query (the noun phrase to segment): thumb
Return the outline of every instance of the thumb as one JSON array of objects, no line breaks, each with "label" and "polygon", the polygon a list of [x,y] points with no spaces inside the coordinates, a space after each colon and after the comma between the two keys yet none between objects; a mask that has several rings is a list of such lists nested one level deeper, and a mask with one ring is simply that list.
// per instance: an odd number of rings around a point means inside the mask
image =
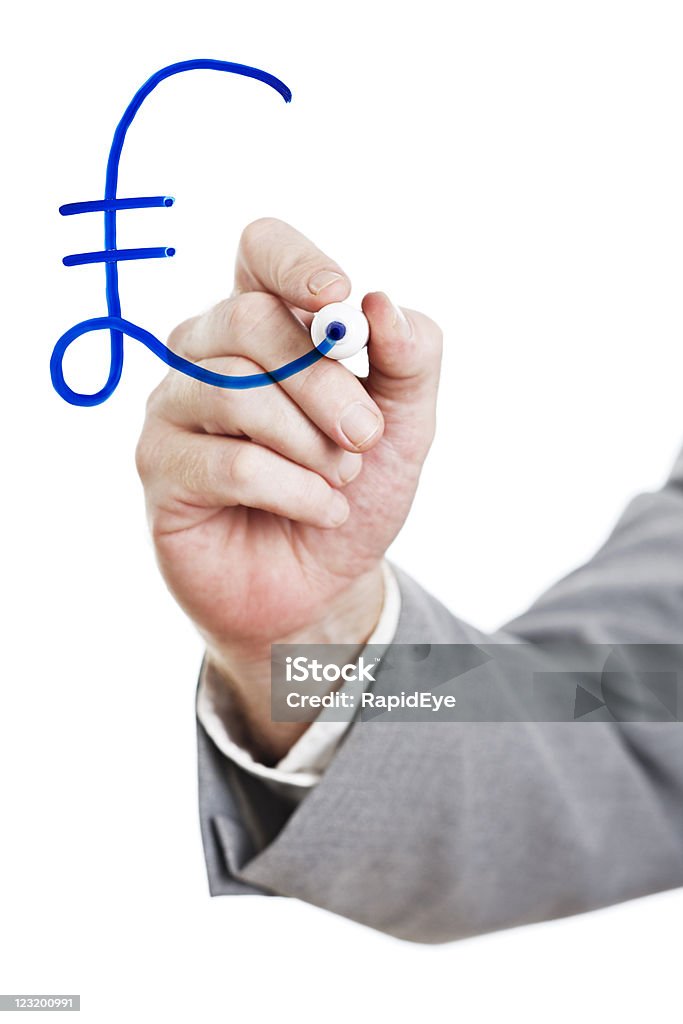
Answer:
[{"label": "thumb", "polygon": [[424,457],[432,440],[442,349],[442,334],[437,324],[422,313],[400,308],[392,303],[384,292],[374,292],[365,296],[362,307],[370,326],[370,338],[368,346],[369,370],[366,386],[384,415],[386,440],[400,446],[404,453]]}]

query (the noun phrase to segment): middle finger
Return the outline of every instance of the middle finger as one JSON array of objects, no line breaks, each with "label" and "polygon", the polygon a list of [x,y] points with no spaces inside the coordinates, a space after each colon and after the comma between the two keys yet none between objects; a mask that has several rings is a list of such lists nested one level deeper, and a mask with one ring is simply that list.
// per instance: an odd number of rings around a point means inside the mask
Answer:
[{"label": "middle finger", "polygon": [[[203,354],[227,352],[252,359],[261,366],[273,370],[310,351],[313,343],[306,328],[281,300],[267,293],[246,292],[238,294],[194,322],[192,341]],[[311,366],[280,382],[280,386],[318,427],[335,443],[350,451],[366,451],[380,438],[384,426],[381,412],[361,383],[352,373],[337,361],[322,358]]]}]

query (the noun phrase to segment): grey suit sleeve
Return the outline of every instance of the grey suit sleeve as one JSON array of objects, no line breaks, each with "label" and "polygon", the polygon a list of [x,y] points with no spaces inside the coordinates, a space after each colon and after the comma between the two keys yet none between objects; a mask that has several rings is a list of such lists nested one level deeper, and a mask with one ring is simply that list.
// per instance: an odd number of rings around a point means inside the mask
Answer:
[{"label": "grey suit sleeve", "polygon": [[[213,838],[207,860],[213,893],[235,891],[235,886],[296,897],[401,938],[424,942],[439,942],[584,911],[683,884],[683,725],[676,723],[492,723],[356,723],[316,789],[296,808],[267,809],[222,776],[224,765],[203,777],[203,830]],[[662,490],[634,498],[605,544],[588,563],[554,586],[524,614],[506,626],[502,635],[534,645],[553,637],[588,643],[683,643],[683,456]],[[456,618],[403,574],[399,574],[403,603],[396,643],[486,643],[492,640]],[[211,815],[210,808],[240,800],[241,812]],[[211,745],[200,729],[200,759]]]}]

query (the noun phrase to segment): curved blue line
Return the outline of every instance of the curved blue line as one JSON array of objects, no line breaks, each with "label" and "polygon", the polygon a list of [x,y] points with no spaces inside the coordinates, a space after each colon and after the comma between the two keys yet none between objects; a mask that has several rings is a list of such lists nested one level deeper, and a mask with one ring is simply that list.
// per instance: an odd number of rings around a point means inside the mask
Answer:
[{"label": "curved blue line", "polygon": [[[291,101],[291,91],[283,82],[267,72],[245,65],[209,59],[196,59],[173,64],[159,70],[142,85],[126,108],[115,130],[107,162],[104,199],[68,204],[59,209],[64,216],[101,210],[104,214],[104,251],[66,256],[63,261],[67,266],[105,262],[107,316],[85,320],[65,332],[54,347],[50,362],[51,379],[55,390],[69,403],[80,406],[93,406],[105,401],[114,392],[121,378],[124,357],[123,338],[129,336],[141,342],[169,366],[193,378],[221,388],[245,389],[265,386],[294,375],[312,364],[329,352],[337,339],[330,337],[304,355],[272,371],[247,375],[223,375],[208,370],[178,356],[149,332],[122,318],[117,265],[119,260],[172,256],[176,250],[169,248],[118,250],[116,244],[116,216],[118,210],[173,205],[173,197],[146,197],[127,199],[116,199],[120,158],[127,131],[145,99],[162,81],[176,74],[192,70],[213,70],[237,74],[259,80],[279,93],[287,103]],[[66,383],[63,373],[63,361],[66,350],[73,341],[85,334],[102,329],[109,330],[111,356],[109,374],[104,386],[99,392],[89,395],[74,391]]]},{"label": "curved blue line", "polygon": [[82,335],[100,330],[109,330],[111,334],[126,335],[142,343],[168,366],[199,381],[224,389],[243,390],[267,386],[291,377],[315,363],[329,352],[335,344],[335,339],[329,337],[308,352],[274,370],[246,375],[229,375],[216,373],[183,358],[175,353],[149,332],[127,320],[117,317],[108,316],[89,319],[75,325],[62,335],[55,346],[50,361],[50,372],[54,388],[63,399],[73,405],[84,407],[91,407],[106,401],[116,389],[121,376],[122,362],[112,361],[107,381],[101,390],[92,394],[84,394],[72,390],[66,382],[63,373],[63,361],[67,348]]},{"label": "curved blue line", "polygon": [[[281,95],[286,102],[290,102],[292,95],[290,89],[273,75],[259,69],[240,64],[210,59],[196,59],[176,63],[162,68],[150,77],[137,91],[125,110],[114,133],[107,164],[104,196],[105,200],[116,199],[120,158],[127,131],[145,99],[162,81],[177,74],[193,70],[211,70],[237,74],[258,80],[269,86]],[[121,308],[118,281],[118,267],[116,263],[105,265],[107,310],[111,317],[121,317]],[[116,249],[116,210],[109,210],[104,212],[104,249]],[[123,335],[113,330],[110,335],[112,352],[112,362],[123,363]]]}]

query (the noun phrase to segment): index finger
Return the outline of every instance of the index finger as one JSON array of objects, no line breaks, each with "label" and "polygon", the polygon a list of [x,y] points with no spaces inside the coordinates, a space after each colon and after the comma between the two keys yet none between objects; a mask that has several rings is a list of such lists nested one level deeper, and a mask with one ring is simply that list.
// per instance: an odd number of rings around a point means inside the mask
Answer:
[{"label": "index finger", "polygon": [[274,218],[262,218],[248,225],[243,231],[237,255],[235,271],[235,288],[237,292],[254,291],[265,291],[278,296],[290,305],[314,313],[330,302],[343,301],[350,293],[350,281],[336,262],[329,258],[301,233],[286,223]]}]

